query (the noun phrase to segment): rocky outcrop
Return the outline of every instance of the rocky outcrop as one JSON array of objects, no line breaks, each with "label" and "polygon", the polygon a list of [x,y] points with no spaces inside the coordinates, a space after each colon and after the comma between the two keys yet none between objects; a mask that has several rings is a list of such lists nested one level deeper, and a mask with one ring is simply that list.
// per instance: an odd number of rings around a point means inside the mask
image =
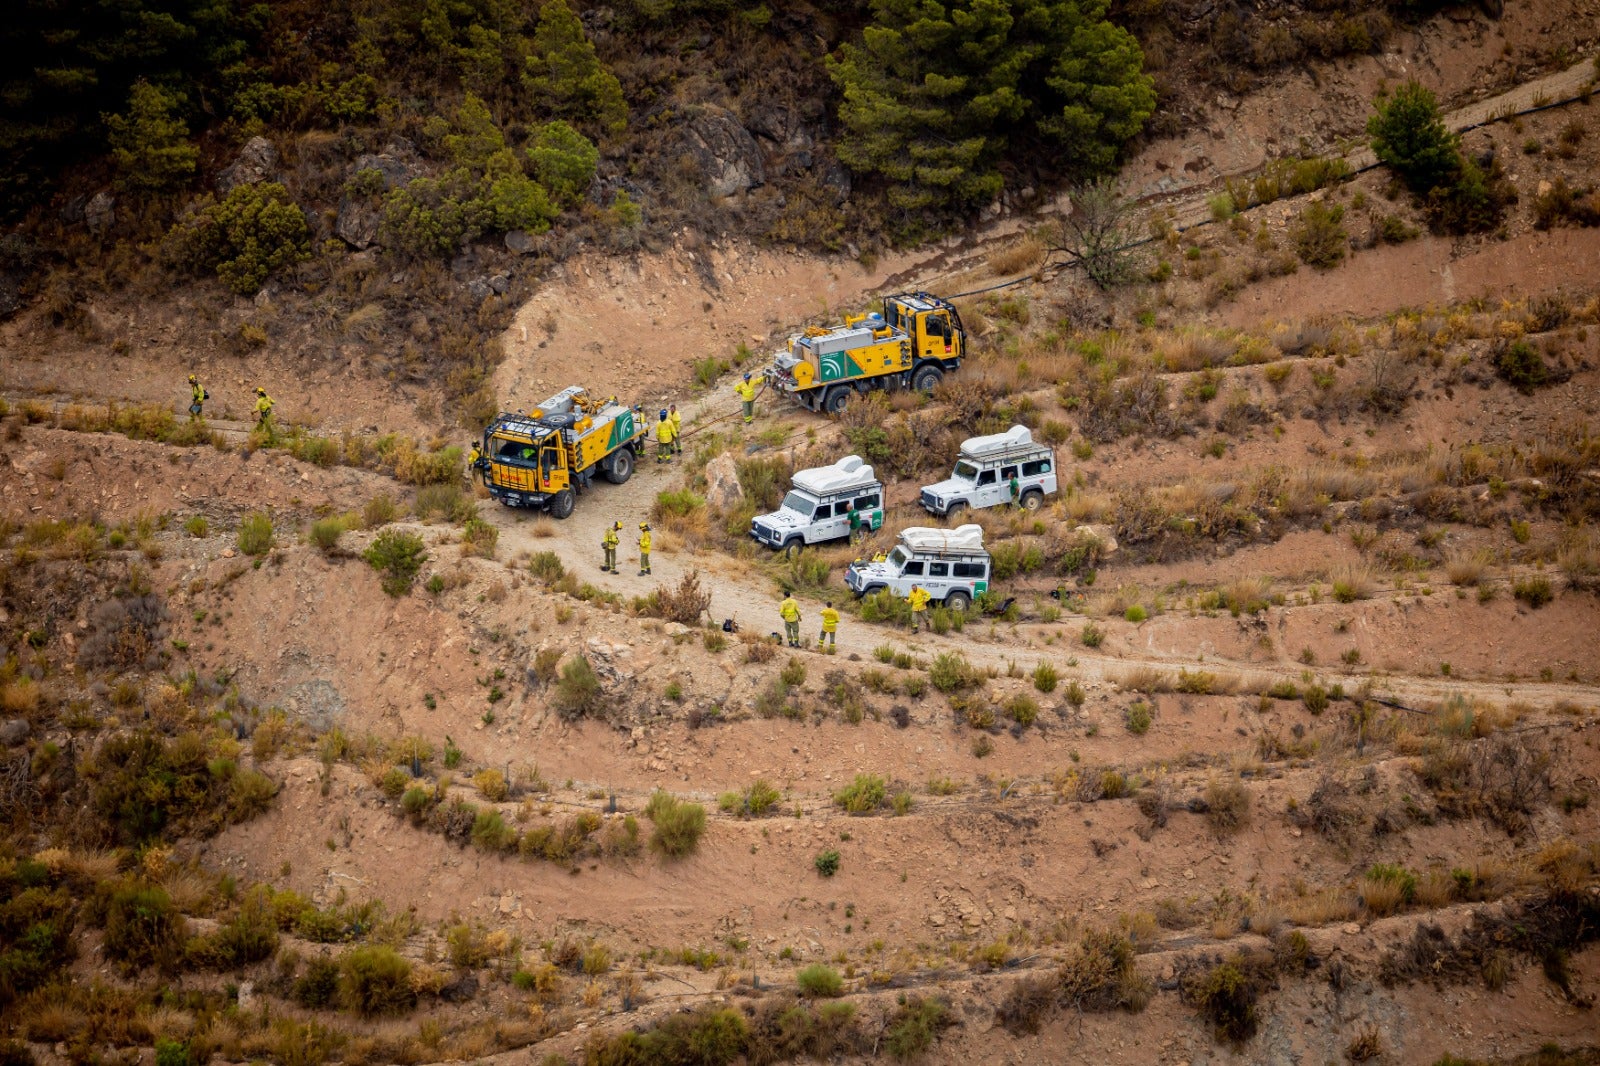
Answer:
[{"label": "rocky outcrop", "polygon": [[695,163],[705,180],[708,193],[715,197],[725,197],[765,184],[766,177],[761,151],[754,138],[726,108],[707,106],[689,120],[682,133],[682,149]]},{"label": "rocky outcrop", "polygon": [[248,141],[233,162],[218,174],[215,187],[220,195],[225,196],[235,188],[244,185],[260,183],[269,179],[277,169],[279,156],[275,148],[265,137],[257,136]]},{"label": "rocky outcrop", "polygon": [[732,454],[725,451],[711,460],[705,467],[704,474],[707,484],[706,495],[709,505],[725,512],[734,510],[743,502],[745,494],[739,481],[736,462]]},{"label": "rocky outcrop", "polygon": [[347,194],[341,202],[333,230],[341,240],[359,249],[365,249],[377,242],[382,217],[380,193],[405,185],[424,172],[414,145],[402,138],[396,138],[382,152],[358,156],[351,177],[367,187],[363,193]]}]

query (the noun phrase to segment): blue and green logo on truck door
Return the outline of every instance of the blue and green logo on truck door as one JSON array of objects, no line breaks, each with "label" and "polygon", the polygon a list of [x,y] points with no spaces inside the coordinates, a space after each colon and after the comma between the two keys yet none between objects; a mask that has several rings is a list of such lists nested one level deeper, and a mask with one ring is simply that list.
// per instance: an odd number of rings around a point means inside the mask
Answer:
[{"label": "blue and green logo on truck door", "polygon": [[843,351],[822,353],[819,359],[819,374],[822,381],[834,381],[841,380],[849,376],[850,365],[846,355]]}]

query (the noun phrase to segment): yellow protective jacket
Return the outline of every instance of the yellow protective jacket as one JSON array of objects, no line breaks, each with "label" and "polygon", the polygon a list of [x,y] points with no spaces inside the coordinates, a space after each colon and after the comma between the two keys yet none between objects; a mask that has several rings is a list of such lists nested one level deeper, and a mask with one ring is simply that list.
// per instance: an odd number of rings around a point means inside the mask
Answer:
[{"label": "yellow protective jacket", "polygon": [[603,535],[602,544],[603,548],[613,549],[617,547],[619,543],[619,539],[615,530],[608,528]]},{"label": "yellow protective jacket", "polygon": [[263,395],[258,398],[254,408],[259,415],[266,415],[271,413],[275,402],[268,396]]},{"label": "yellow protective jacket", "polygon": [[839,613],[836,608],[828,607],[824,607],[820,613],[823,632],[828,633],[836,632],[839,620]]},{"label": "yellow protective jacket", "polygon": [[651,550],[651,535],[650,531],[642,531],[638,542],[640,551],[647,553]]},{"label": "yellow protective jacket", "polygon": [[672,427],[672,437],[675,442],[681,435],[681,416],[675,412],[669,415],[668,421]]},{"label": "yellow protective jacket", "polygon": [[656,424],[655,431],[656,440],[660,443],[665,444],[670,444],[674,438],[670,421],[662,420]]},{"label": "yellow protective jacket", "polygon": [[780,605],[780,614],[785,622],[796,622],[800,620],[801,614],[797,601],[791,596],[785,599]]},{"label": "yellow protective jacket", "polygon": [[745,402],[749,402],[754,400],[756,392],[756,387],[753,381],[742,381],[735,384],[734,388],[740,399]]},{"label": "yellow protective jacket", "polygon": [[207,399],[207,394],[201,384],[197,383],[192,386],[192,402],[197,405],[202,403]]},{"label": "yellow protective jacket", "polygon": [[907,595],[911,610],[919,612],[925,610],[931,597],[930,593],[924,588],[916,587]]}]

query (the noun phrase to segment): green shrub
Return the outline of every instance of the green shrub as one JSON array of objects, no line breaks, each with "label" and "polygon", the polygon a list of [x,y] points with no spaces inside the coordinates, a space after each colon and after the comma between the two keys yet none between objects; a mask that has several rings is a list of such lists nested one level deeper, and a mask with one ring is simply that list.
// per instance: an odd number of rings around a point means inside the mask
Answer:
[{"label": "green shrub", "polygon": [[919,1057],[929,1049],[937,1038],[941,1029],[953,1023],[947,1006],[939,1000],[912,998],[899,1007],[891,1017],[884,1035],[884,1047],[893,1058],[904,1061]]},{"label": "green shrub", "polygon": [[564,718],[573,719],[599,716],[605,709],[606,699],[600,680],[586,656],[579,655],[571,657],[561,671],[551,703]]},{"label": "green shrub", "polygon": [[333,1004],[338,993],[340,978],[340,965],[333,960],[325,957],[317,957],[310,961],[306,969],[296,981],[291,991],[291,998],[298,1004],[309,1009],[322,1009]]},{"label": "green shrub", "polygon": [[1184,980],[1182,987],[1185,998],[1196,1005],[1202,1015],[1212,1026],[1217,1039],[1241,1044],[1255,1034],[1259,1020],[1255,1004],[1261,992],[1246,961],[1240,956],[1232,960],[1220,963],[1210,969],[1192,974]]},{"label": "green shrub", "polygon": [[968,661],[959,652],[942,652],[935,657],[929,669],[929,680],[938,691],[947,694],[959,691],[978,684],[978,678]]},{"label": "green shrub", "polygon": [[134,968],[153,966],[169,970],[177,960],[186,937],[184,920],[164,888],[157,886],[129,885],[115,890],[110,897],[106,912],[102,949],[108,957]]},{"label": "green shrub", "polygon": [[204,939],[192,953],[215,967],[237,968],[271,957],[278,947],[279,937],[276,917],[273,911],[270,891],[263,886],[253,890],[244,897],[235,916],[218,927],[214,933]]},{"label": "green shrub", "polygon": [[364,559],[382,575],[381,584],[384,591],[392,597],[399,597],[409,592],[422,565],[428,557],[420,535],[402,530],[386,529],[380,532],[363,554]]},{"label": "green shrub", "polygon": [[1137,701],[1127,711],[1125,715],[1125,724],[1128,731],[1135,735],[1143,735],[1148,732],[1153,720],[1151,707],[1142,701]]},{"label": "green shrub", "polygon": [[475,817],[471,832],[471,842],[481,850],[492,852],[506,851],[516,846],[518,833],[508,826],[499,811],[491,810],[480,810]]},{"label": "green shrub", "polygon": [[462,533],[462,543],[463,553],[487,559],[495,558],[499,532],[497,527],[479,517],[473,516],[464,523]]},{"label": "green shrub", "polygon": [[344,1009],[366,1016],[408,1013],[415,1005],[416,995],[411,982],[411,964],[388,946],[369,945],[354,949],[344,956],[340,963],[339,998]]},{"label": "green shrub", "polygon": [[244,517],[240,524],[237,534],[237,547],[243,554],[251,556],[261,556],[270,551],[274,544],[274,530],[270,516],[263,512],[252,512]]},{"label": "green shrub", "polygon": [[1532,575],[1515,580],[1513,588],[1514,598],[1534,609],[1544,606],[1554,599],[1554,590],[1551,580],[1543,575]]},{"label": "green shrub", "polygon": [[308,538],[311,544],[325,553],[332,553],[337,547],[340,539],[346,529],[344,520],[336,517],[316,520],[311,525]]},{"label": "green shrub", "polygon": [[851,784],[838,791],[833,797],[836,804],[850,814],[863,814],[871,812],[884,804],[887,794],[887,782],[884,778],[869,774],[857,774]]},{"label": "green shrub", "polygon": [[270,275],[309,258],[311,233],[302,209],[293,202],[284,186],[272,181],[235,186],[220,203],[208,198],[169,231],[162,248],[165,260],[180,269],[214,272],[231,290],[242,295],[254,295]]},{"label": "green shrub", "polygon": [[414,785],[406,790],[401,797],[401,809],[415,820],[420,820],[432,806],[434,801],[434,794],[431,789],[418,785]]},{"label": "green shrub", "polygon": [[369,500],[363,508],[362,516],[364,528],[369,529],[377,528],[394,521],[398,511],[396,502],[390,494],[384,493]]},{"label": "green shrub", "polygon": [[209,523],[203,515],[193,515],[185,521],[183,529],[190,536],[197,539],[207,537],[209,530]]},{"label": "green shrub", "polygon": [[1402,85],[1392,93],[1381,94],[1375,102],[1375,112],[1368,120],[1367,131],[1377,158],[1394,169],[1414,192],[1423,193],[1452,181],[1460,166],[1459,137],[1446,128],[1436,98],[1432,92],[1413,80]]},{"label": "green shrub", "polygon": [[825,850],[814,857],[814,866],[821,877],[830,878],[836,874],[839,868],[841,860],[840,853],[836,850]]},{"label": "green shrub", "polygon": [[74,895],[65,887],[52,890],[44,886],[49,879],[49,871],[44,865],[22,860],[17,863],[12,876],[23,890],[19,892],[7,885],[9,898],[0,907],[0,1005],[9,1004],[18,997],[55,979],[76,955],[75,927],[78,908]]},{"label": "green shrub", "polygon": [[1289,235],[1301,260],[1311,266],[1324,269],[1337,265],[1345,256],[1348,246],[1348,236],[1341,225],[1344,209],[1342,205],[1332,205],[1319,201],[1306,205],[1290,228]]},{"label": "green shrub", "polygon": [[1549,368],[1538,351],[1525,340],[1519,339],[1508,344],[1498,345],[1493,355],[1493,363],[1497,375],[1525,395],[1531,395],[1536,389],[1549,383],[1551,378]]},{"label": "green shrub", "polygon": [[551,584],[555,583],[565,576],[565,568],[558,554],[553,551],[541,551],[533,554],[529,562],[529,568],[534,577]]},{"label": "green shrub", "polygon": [[796,982],[803,997],[810,998],[838,998],[843,992],[843,979],[834,969],[822,964],[812,964],[798,971],[796,975]]},{"label": "green shrub", "polygon": [[706,815],[704,807],[698,804],[680,800],[660,789],[652,795],[645,811],[653,824],[651,847],[669,857],[680,858],[695,850],[706,826]]},{"label": "green shrub", "polygon": [[705,506],[705,499],[689,489],[666,490],[658,493],[652,512],[652,520],[663,522],[670,518],[680,518],[687,517]]},{"label": "green shrub", "polygon": [[1086,622],[1082,628],[1080,635],[1080,639],[1084,646],[1091,649],[1099,648],[1103,644],[1105,636],[1104,631],[1093,622]]}]

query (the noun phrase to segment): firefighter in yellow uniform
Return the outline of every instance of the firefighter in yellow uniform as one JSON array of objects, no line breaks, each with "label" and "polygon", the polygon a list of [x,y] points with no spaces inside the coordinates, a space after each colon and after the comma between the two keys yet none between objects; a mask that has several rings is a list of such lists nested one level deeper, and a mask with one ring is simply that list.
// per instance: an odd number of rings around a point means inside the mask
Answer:
[{"label": "firefighter in yellow uniform", "polygon": [[670,462],[673,444],[672,424],[668,418],[668,412],[663,408],[659,413],[659,419],[655,429],[655,436],[657,444],[657,453],[656,457],[658,463]]},{"label": "firefighter in yellow uniform", "polygon": [[927,606],[931,598],[930,593],[919,585],[914,585],[907,597],[911,611],[911,619],[910,626],[912,634],[919,632],[923,618],[927,610]]},{"label": "firefighter in yellow uniform", "polygon": [[258,418],[258,425],[270,430],[272,426],[271,420],[274,402],[262,387],[258,387],[256,391],[257,397],[255,408]]},{"label": "firefighter in yellow uniform", "polygon": [[681,418],[676,404],[672,404],[669,409],[668,420],[671,425],[673,450],[674,454],[681,454],[682,448],[681,442],[682,426]]},{"label": "firefighter in yellow uniform", "polygon": [[836,635],[839,619],[839,613],[834,607],[831,601],[827,601],[821,612],[822,627],[819,639],[818,651],[826,650],[827,654],[834,654],[836,650]]},{"label": "firefighter in yellow uniform", "polygon": [[641,522],[639,527],[641,531],[638,542],[640,557],[640,576],[649,575],[651,571],[650,561],[651,539],[650,527],[648,522]]},{"label": "firefighter in yellow uniform", "polygon": [[209,397],[208,393],[199,382],[196,375],[192,374],[188,378],[188,382],[191,386],[192,400],[189,411],[193,419],[198,419],[202,417],[203,404]]},{"label": "firefighter in yellow uniform", "polygon": [[619,544],[619,538],[618,534],[622,527],[621,522],[616,522],[604,532],[602,543],[604,558],[601,571],[614,574],[618,572],[616,566],[616,555]]},{"label": "firefighter in yellow uniform", "polygon": [[733,386],[741,401],[744,423],[749,424],[753,422],[754,416],[754,404],[756,393],[756,387],[752,381],[751,374],[745,373],[742,381]]},{"label": "firefighter in yellow uniform", "polygon": [[789,647],[796,648],[800,647],[800,628],[801,614],[799,606],[790,591],[785,589],[785,598],[780,605],[780,615],[784,623],[786,641]]}]

